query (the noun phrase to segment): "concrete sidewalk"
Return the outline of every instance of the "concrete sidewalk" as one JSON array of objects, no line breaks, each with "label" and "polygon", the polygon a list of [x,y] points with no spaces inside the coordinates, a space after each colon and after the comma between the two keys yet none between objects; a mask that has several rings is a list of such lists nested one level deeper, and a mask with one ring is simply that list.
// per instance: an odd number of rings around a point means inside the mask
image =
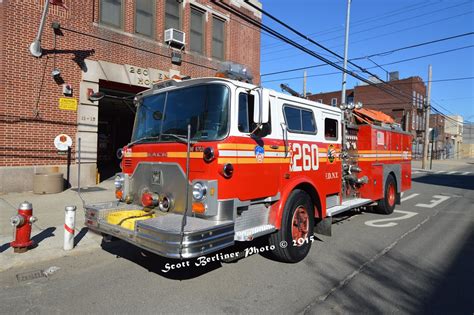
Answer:
[{"label": "concrete sidewalk", "polygon": [[[32,261],[37,262],[74,254],[94,249],[100,248],[102,237],[84,227],[84,214],[82,201],[75,190],[70,189],[61,193],[40,195],[31,192],[17,193],[11,193],[0,195],[0,271],[16,266],[27,264]],[[10,224],[10,218],[16,214],[18,206],[22,201],[27,201],[33,204],[33,215],[39,219],[32,227],[32,238],[38,246],[22,254],[14,253],[9,244],[12,240],[14,230]],[[114,200],[114,185],[113,179],[104,181],[99,185],[81,189],[82,195],[86,203],[101,202]],[[74,204],[77,208],[76,212],[75,241],[76,247],[70,251],[63,251],[65,207]]]},{"label": "concrete sidewalk", "polygon": [[458,170],[470,166],[474,172],[474,159],[472,158],[470,159],[458,159],[436,160],[432,160],[432,167],[430,170],[430,161],[428,161],[427,167],[426,171],[422,169],[422,160],[412,160],[412,171],[437,172],[443,171],[445,172]]}]

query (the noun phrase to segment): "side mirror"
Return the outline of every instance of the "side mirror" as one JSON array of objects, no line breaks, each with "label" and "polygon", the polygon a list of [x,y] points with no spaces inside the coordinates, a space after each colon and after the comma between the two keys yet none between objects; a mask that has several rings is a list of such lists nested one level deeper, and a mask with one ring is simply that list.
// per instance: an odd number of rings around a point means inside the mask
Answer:
[{"label": "side mirror", "polygon": [[259,124],[264,124],[269,122],[270,102],[270,94],[268,89],[260,88],[259,91],[259,100],[258,107],[254,107],[254,118],[253,116],[254,123]]},{"label": "side mirror", "polygon": [[261,107],[261,124],[265,124],[269,122],[270,104],[270,94],[268,89],[262,89],[261,92],[261,99],[260,97],[261,104],[260,109]]}]

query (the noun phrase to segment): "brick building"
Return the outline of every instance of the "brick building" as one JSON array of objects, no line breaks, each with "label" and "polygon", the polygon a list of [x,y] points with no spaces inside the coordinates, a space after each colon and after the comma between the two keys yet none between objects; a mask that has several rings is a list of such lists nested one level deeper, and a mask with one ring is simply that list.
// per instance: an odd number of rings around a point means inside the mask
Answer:
[{"label": "brick building", "polygon": [[[347,101],[356,103],[361,102],[365,108],[377,110],[384,112],[394,118],[396,122],[400,124],[403,130],[411,132],[415,138],[413,150],[414,156],[420,155],[422,148],[421,144],[425,123],[423,108],[426,92],[426,85],[420,77],[410,77],[402,80],[394,79],[388,81],[389,85],[375,82],[374,83],[384,87],[384,89],[395,91],[390,94],[373,85],[359,85],[346,91]],[[311,94],[309,98],[316,101],[337,106],[341,104],[341,91],[335,91],[325,93]],[[390,76],[393,78],[397,76]]]},{"label": "brick building", "polygon": [[[111,176],[118,166],[114,151],[129,141],[134,115],[128,103],[108,97],[92,104],[88,99],[89,93],[100,91],[113,96],[128,96],[150,87],[153,83],[176,75],[196,77],[213,76],[223,61],[230,61],[245,65],[254,74],[254,82],[259,82],[260,60],[260,31],[237,16],[210,1],[198,0],[89,0],[80,1],[63,0],[68,9],[50,4],[41,43],[42,56],[38,58],[31,55],[28,48],[36,36],[45,0],[2,0],[0,4],[0,171],[0,192],[32,190],[31,180],[35,172],[65,171],[66,156],[58,153],[52,141],[59,134],[67,134],[73,139],[72,152],[76,156],[78,139],[81,138],[82,167],[81,183],[85,185],[95,183],[97,168],[103,177]],[[164,43],[164,31],[171,28],[185,32],[185,47],[181,50]],[[261,15],[242,0],[233,0],[226,3],[254,19],[261,19]],[[73,161],[71,182],[76,183],[75,161]],[[182,61],[171,59],[172,53],[180,53]],[[72,86],[72,93],[64,89],[64,84]]]}]

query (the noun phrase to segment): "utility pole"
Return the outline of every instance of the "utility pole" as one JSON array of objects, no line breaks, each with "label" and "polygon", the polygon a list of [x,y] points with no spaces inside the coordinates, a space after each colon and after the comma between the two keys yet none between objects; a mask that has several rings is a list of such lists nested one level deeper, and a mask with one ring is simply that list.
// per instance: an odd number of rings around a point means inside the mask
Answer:
[{"label": "utility pole", "polygon": [[306,86],[307,88],[307,73],[305,69],[304,73],[303,88],[303,97],[306,98],[307,91]]},{"label": "utility pole", "polygon": [[432,67],[433,66],[429,65],[428,72],[428,83],[426,99],[425,108],[425,130],[423,148],[423,152],[422,169],[427,169],[428,160],[429,140],[429,132],[430,110],[431,104],[430,97],[431,91],[432,71]]},{"label": "utility pole", "polygon": [[345,35],[344,56],[343,68],[344,70],[342,80],[341,105],[346,103],[346,83],[347,75],[345,71],[346,71],[347,67],[348,51],[349,28],[350,16],[350,11],[351,1],[353,0],[347,0],[347,7],[346,20]]}]

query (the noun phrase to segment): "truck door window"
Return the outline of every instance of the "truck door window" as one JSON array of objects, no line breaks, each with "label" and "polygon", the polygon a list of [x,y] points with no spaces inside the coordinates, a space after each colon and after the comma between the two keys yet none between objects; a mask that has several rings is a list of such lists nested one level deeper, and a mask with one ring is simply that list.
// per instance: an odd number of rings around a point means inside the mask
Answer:
[{"label": "truck door window", "polygon": [[239,105],[238,124],[238,129],[240,132],[247,133],[251,132],[254,128],[253,118],[255,97],[254,95],[246,93],[239,93],[239,102],[238,107]]},{"label": "truck door window", "polygon": [[283,109],[286,123],[289,131],[297,133],[307,133],[316,134],[317,130],[314,114],[311,110],[308,110],[291,106],[284,105]]},{"label": "truck door window", "polygon": [[334,119],[329,118],[325,118],[325,139],[334,141],[337,140],[338,135],[337,134],[337,129],[338,121]]}]

